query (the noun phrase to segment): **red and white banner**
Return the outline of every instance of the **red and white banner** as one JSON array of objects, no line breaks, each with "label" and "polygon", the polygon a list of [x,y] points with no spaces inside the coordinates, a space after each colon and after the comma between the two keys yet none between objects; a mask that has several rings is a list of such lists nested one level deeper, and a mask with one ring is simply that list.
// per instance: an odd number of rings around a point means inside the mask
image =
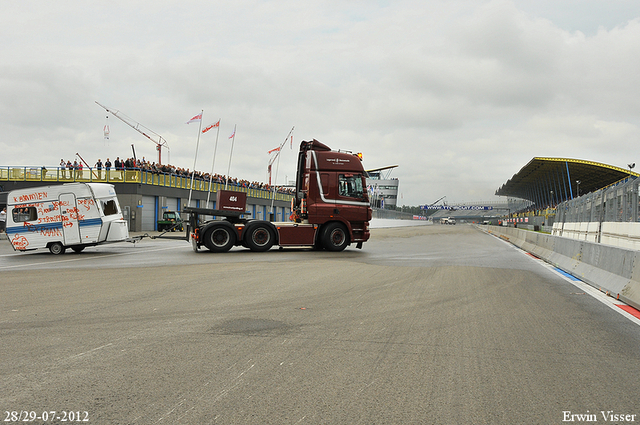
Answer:
[{"label": "red and white banner", "polygon": [[200,122],[202,118],[202,113],[201,113],[197,115],[196,115],[190,119],[187,123],[188,124],[194,122]]},{"label": "red and white banner", "polygon": [[208,126],[202,130],[202,133],[205,133],[211,129],[217,127],[219,127],[220,121],[216,122],[218,123],[212,124]]}]

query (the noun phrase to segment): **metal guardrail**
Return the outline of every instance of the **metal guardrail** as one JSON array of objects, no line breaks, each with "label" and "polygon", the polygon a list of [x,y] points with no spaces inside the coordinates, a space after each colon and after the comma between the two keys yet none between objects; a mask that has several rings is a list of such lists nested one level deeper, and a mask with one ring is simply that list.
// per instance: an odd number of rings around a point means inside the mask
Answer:
[{"label": "metal guardrail", "polygon": [[[50,168],[25,166],[27,167],[0,167],[0,181],[22,181],[50,183],[91,182],[114,183],[127,183],[144,184],[201,191],[214,193],[224,188],[224,183],[214,182],[210,184],[208,180],[194,179],[192,184],[191,177],[181,176],[174,174],[157,173],[141,170],[103,170],[99,171],[95,169],[70,170],[60,167]],[[249,197],[267,199],[272,199],[272,190],[244,187],[229,183],[227,190],[247,193]],[[289,202],[294,195],[276,192],[275,200]]]}]

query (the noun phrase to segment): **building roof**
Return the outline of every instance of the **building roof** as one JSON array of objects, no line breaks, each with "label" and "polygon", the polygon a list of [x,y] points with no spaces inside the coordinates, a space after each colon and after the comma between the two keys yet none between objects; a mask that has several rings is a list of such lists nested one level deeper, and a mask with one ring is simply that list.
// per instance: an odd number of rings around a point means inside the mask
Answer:
[{"label": "building roof", "polygon": [[366,171],[367,173],[372,172],[374,172],[386,170],[396,168],[399,166],[397,165],[391,165],[393,166],[388,166],[375,169],[367,170]]},{"label": "building roof", "polygon": [[630,176],[636,177],[640,176],[639,174],[623,168],[591,161],[563,158],[535,157],[496,191],[495,195],[520,198],[529,200],[540,206],[555,204],[582,194],[592,192],[610,185]]},{"label": "building roof", "polygon": [[[368,178],[386,180],[388,180],[392,170],[398,167],[398,165],[390,165],[392,166],[388,166],[369,170],[365,170],[365,174],[366,173]],[[386,173],[382,172],[386,171]]]}]

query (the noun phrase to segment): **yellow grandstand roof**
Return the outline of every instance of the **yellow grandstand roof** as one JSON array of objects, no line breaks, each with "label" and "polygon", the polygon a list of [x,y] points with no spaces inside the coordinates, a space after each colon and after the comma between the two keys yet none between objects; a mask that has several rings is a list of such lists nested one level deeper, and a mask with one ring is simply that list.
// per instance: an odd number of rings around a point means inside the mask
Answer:
[{"label": "yellow grandstand roof", "polygon": [[565,158],[535,157],[517,173],[496,191],[496,195],[515,197],[530,200],[538,204],[554,204],[587,193],[601,189],[630,176],[636,177],[640,176],[639,174],[623,168],[591,161]]}]

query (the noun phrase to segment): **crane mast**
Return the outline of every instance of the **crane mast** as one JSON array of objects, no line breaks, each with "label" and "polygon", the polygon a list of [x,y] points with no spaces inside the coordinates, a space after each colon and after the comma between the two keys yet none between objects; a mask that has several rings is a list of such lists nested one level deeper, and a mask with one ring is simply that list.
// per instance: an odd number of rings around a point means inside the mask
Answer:
[{"label": "crane mast", "polygon": [[[163,146],[168,149],[169,149],[168,145],[166,141],[163,137],[137,122],[132,119],[119,111],[110,109],[96,101],[94,102],[104,109],[109,113],[116,117],[135,130],[156,144],[156,149],[158,153],[158,164],[161,165],[161,149]],[[145,131],[141,130],[144,129]]]}]

